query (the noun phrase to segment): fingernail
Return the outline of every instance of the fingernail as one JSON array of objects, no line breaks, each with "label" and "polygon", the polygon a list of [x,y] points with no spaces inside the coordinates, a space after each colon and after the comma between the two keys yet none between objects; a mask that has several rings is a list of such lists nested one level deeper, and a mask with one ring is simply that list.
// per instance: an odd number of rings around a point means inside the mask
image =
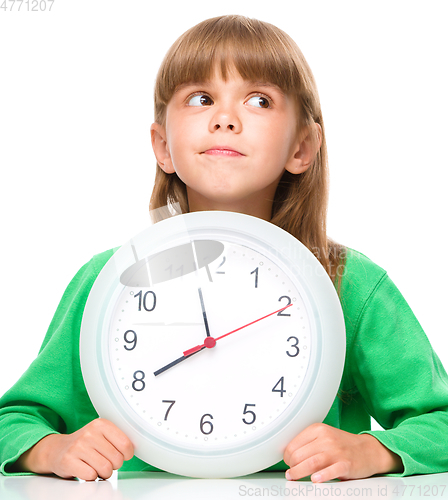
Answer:
[{"label": "fingernail", "polygon": [[285,474],[285,476],[287,480],[291,480],[292,479],[290,473],[290,472],[288,469]]},{"label": "fingernail", "polygon": [[319,474],[313,474],[311,477],[312,482],[320,482],[321,480],[321,475]]}]

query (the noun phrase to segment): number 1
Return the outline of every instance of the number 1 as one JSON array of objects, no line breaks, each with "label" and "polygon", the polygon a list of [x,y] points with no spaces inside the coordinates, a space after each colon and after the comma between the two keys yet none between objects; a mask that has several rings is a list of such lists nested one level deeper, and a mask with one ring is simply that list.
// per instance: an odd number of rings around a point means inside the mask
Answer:
[{"label": "number 1", "polygon": [[255,270],[250,273],[250,274],[254,274],[255,272],[255,288],[258,288],[258,266]]}]

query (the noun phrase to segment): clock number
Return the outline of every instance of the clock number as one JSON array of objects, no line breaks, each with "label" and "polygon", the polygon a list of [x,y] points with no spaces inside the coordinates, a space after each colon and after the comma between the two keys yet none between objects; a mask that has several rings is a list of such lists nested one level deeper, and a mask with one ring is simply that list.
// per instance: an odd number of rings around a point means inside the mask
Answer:
[{"label": "clock number", "polygon": [[252,420],[248,421],[244,418],[242,418],[242,420],[245,424],[250,425],[254,423],[256,419],[256,416],[254,412],[250,410],[247,410],[248,407],[254,407],[257,405],[253,404],[245,404],[245,407],[243,413],[244,415],[249,414],[253,415],[252,416]]},{"label": "clock number", "polygon": [[[130,347],[124,345],[124,348],[129,351],[134,349],[136,347],[137,339],[137,335],[135,331],[131,330],[127,330],[124,335],[124,341],[128,344],[134,344]],[[133,337],[130,341],[128,338],[128,334],[133,334]]]},{"label": "clock number", "polygon": [[[280,393],[280,397],[283,397],[283,393],[284,393],[287,391],[283,389],[284,385],[284,377],[282,376],[273,388],[272,391],[272,392],[276,392]],[[280,388],[279,389],[277,388],[280,384]]]},{"label": "clock number", "polygon": [[[291,303],[291,298],[288,296],[282,296],[277,300],[282,301],[283,299],[287,299],[288,303],[287,304],[288,307]],[[288,313],[285,313],[284,311],[280,311],[277,315],[278,316],[292,316]]]},{"label": "clock number", "polygon": [[[221,268],[225,263],[226,261],[226,257],[224,256],[222,261],[218,267],[217,269]],[[220,271],[216,270],[216,274],[225,274],[225,271]]]},{"label": "clock number", "polygon": [[298,342],[299,342],[298,338],[294,336],[290,336],[287,340],[288,343],[291,340],[295,340],[295,343],[290,346],[296,350],[296,352],[291,354],[289,351],[286,351],[286,354],[290,357],[296,357],[299,353],[300,351],[298,346]]},{"label": "clock number", "polygon": [[[209,421],[204,421],[205,416],[206,417],[210,417],[210,419],[213,419],[213,416],[210,414],[204,414],[201,419],[200,424],[200,429],[203,434],[208,435],[213,431],[213,424]],[[208,424],[209,426],[208,431],[204,430],[204,426]]]},{"label": "clock number", "polygon": [[172,407],[176,401],[174,400],[162,400],[162,403],[169,403],[169,406],[166,412],[164,419],[166,421],[168,417],[168,415]]},{"label": "clock number", "polygon": [[[145,373],[139,370],[134,373],[134,380],[132,384],[132,388],[136,391],[142,391],[145,387],[145,383],[143,380],[145,377]],[[138,374],[140,374],[139,378]],[[137,384],[139,384],[138,388]]]},{"label": "clock number", "polygon": [[250,274],[254,274],[255,272],[255,288],[258,288],[258,266],[255,270],[250,273]]},{"label": "clock number", "polygon": [[[176,268],[176,277],[178,276],[182,276],[184,275],[183,268],[185,266],[181,265],[177,270]],[[171,265],[164,270],[165,271],[169,271],[170,275],[170,279],[174,278],[173,277],[173,266]],[[178,274],[178,271],[180,271],[180,274]]]},{"label": "clock number", "polygon": [[[150,312],[154,310],[156,306],[156,296],[154,292],[153,291],[149,291],[144,294],[142,300],[142,291],[140,291],[140,292],[134,295],[134,298],[138,297],[139,299],[139,304],[138,311],[142,311],[142,305],[147,312]],[[147,297],[150,293],[152,296],[152,307],[148,308],[147,305]]]}]

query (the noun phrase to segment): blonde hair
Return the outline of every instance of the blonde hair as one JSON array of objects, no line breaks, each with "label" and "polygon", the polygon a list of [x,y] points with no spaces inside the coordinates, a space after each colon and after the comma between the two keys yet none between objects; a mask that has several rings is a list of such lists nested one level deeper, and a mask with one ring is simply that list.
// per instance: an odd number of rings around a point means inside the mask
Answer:
[{"label": "blonde hair", "polygon": [[[300,130],[307,129],[317,147],[319,139],[316,124],[320,125],[322,131],[320,147],[310,167],[302,174],[295,174],[285,171],[280,181],[274,197],[271,222],[292,234],[314,253],[333,280],[343,274],[345,249],[328,239],[326,233],[326,219],[328,199],[328,177],[327,152],[324,127],[317,89],[311,70],[297,45],[285,32],[268,23],[236,15],[217,17],[203,21],[180,36],[167,53],[158,72],[155,87],[155,122],[165,126],[166,108],[177,87],[183,83],[205,81],[211,78],[216,67],[220,68],[224,81],[230,69],[235,68],[244,80],[273,83],[297,101],[299,112],[298,117]],[[166,174],[157,164],[155,182],[150,205],[152,210],[170,204],[178,203],[183,213],[189,211],[186,187],[176,174]]]}]

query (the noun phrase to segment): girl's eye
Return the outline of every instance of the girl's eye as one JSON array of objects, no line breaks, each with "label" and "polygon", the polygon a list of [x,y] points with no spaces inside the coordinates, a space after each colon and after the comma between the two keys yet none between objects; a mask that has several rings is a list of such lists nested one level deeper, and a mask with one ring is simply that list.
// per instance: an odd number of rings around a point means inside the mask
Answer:
[{"label": "girl's eye", "polygon": [[247,102],[247,104],[248,104],[255,107],[264,108],[270,108],[270,102],[268,98],[267,97],[259,96],[255,96],[250,98]]},{"label": "girl's eye", "polygon": [[196,94],[198,95],[193,95],[188,101],[188,105],[190,106],[194,106],[198,107],[203,106],[209,106],[213,105],[213,101],[208,95],[204,94]]}]

